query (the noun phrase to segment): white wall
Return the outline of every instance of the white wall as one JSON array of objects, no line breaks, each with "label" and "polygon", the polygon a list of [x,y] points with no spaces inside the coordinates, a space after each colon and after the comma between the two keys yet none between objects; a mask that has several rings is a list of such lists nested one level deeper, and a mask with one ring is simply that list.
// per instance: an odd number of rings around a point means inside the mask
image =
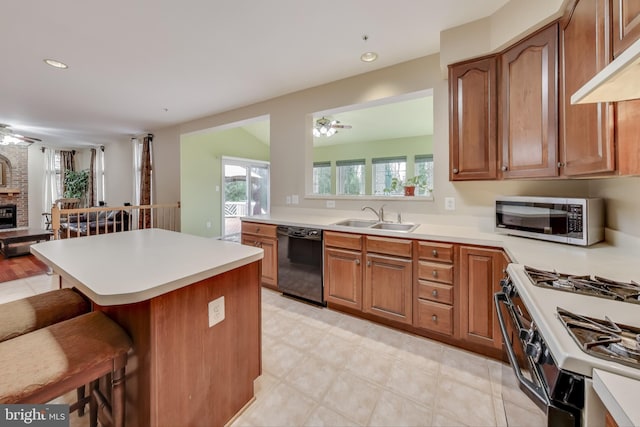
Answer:
[{"label": "white wall", "polygon": [[126,202],[133,203],[133,148],[129,137],[120,141],[114,142],[106,146],[104,151],[105,159],[105,197],[107,205],[116,206],[121,206]]}]

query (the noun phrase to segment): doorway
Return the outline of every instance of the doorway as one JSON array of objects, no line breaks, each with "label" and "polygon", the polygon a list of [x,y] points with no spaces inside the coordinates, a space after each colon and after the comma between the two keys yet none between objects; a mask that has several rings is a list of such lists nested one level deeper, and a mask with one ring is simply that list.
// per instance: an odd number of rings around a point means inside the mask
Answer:
[{"label": "doorway", "polygon": [[270,167],[269,162],[257,160],[228,157],[222,157],[222,175],[223,189],[222,212],[221,216],[223,220],[222,227],[222,234],[224,239],[236,239],[240,242],[241,224],[241,217],[269,214],[270,210]]}]

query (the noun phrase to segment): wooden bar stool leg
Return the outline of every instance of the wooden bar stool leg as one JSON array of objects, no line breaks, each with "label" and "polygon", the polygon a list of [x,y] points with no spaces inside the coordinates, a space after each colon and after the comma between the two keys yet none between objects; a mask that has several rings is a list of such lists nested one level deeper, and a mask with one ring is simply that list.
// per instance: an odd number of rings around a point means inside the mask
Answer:
[{"label": "wooden bar stool leg", "polygon": [[80,417],[84,416],[85,408],[84,397],[85,399],[85,387],[84,385],[77,388],[77,401],[80,403],[78,409],[78,416],[81,416]]},{"label": "wooden bar stool leg", "polygon": [[112,396],[113,398],[112,411],[113,427],[124,427],[125,421],[125,366],[116,370],[114,370],[112,380]]},{"label": "wooden bar stool leg", "polygon": [[90,408],[90,424],[89,422],[90,427],[97,427],[98,423],[98,402],[95,395],[98,391],[99,385],[99,378],[90,383],[89,410]]}]

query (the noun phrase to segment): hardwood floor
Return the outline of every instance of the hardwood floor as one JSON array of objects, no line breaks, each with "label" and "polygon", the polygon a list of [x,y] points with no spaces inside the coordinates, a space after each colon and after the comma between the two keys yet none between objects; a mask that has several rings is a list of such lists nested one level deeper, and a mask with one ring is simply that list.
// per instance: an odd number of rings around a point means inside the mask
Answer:
[{"label": "hardwood floor", "polygon": [[24,255],[6,259],[6,258],[0,256],[0,283],[24,278],[36,275],[47,273],[48,269],[47,265],[38,260],[32,255]]}]

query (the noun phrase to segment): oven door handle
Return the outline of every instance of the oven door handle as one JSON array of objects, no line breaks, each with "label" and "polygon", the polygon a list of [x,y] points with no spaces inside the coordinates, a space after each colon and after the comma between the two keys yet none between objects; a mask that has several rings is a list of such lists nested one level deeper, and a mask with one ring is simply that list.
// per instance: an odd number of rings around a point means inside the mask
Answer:
[{"label": "oven door handle", "polygon": [[523,376],[515,353],[510,344],[510,340],[507,331],[506,323],[500,307],[502,303],[508,310],[509,308],[507,302],[508,300],[506,295],[502,292],[499,292],[494,295],[495,304],[501,331],[505,345],[509,361],[513,369],[515,375],[521,386],[525,388],[528,395],[537,399],[545,406],[550,406],[550,401],[546,393],[541,387],[537,386],[534,382]]}]

